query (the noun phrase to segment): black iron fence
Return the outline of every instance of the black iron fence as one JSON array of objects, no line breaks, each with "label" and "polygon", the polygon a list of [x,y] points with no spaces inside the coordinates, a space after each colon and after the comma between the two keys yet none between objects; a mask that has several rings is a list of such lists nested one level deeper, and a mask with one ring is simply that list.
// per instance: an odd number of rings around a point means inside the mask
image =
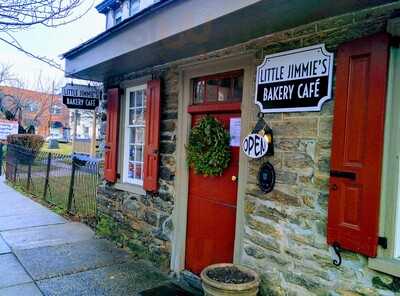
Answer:
[{"label": "black iron fence", "polygon": [[43,198],[46,201],[75,215],[85,218],[91,218],[96,216],[96,191],[98,183],[101,163],[95,159],[86,158],[82,159],[75,156],[31,150],[24,147],[7,144],[5,150],[2,146],[0,158],[3,164],[6,179],[14,185],[32,195]]}]

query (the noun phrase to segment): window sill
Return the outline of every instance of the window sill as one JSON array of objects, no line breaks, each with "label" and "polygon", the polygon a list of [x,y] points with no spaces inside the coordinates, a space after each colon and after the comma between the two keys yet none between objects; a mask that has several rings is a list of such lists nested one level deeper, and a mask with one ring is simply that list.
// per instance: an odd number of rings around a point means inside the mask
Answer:
[{"label": "window sill", "polygon": [[392,259],[388,258],[379,257],[377,258],[369,258],[368,261],[368,267],[371,269],[378,271],[398,277],[400,277],[400,260],[396,259]]},{"label": "window sill", "polygon": [[132,184],[124,183],[116,183],[115,185],[114,183],[114,188],[131,193],[145,196],[146,194],[146,193],[141,186]]}]

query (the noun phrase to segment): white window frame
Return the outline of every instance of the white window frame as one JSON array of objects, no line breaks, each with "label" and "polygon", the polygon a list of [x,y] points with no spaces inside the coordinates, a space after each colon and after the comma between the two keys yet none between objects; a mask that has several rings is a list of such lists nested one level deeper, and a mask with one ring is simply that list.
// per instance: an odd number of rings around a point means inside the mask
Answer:
[{"label": "white window frame", "polygon": [[[139,0],[130,0],[129,3],[129,15],[132,16],[138,13],[141,9],[141,1]],[[134,12],[132,12],[132,2],[138,2],[138,9]]]},{"label": "white window frame", "polygon": [[[122,179],[123,183],[134,185],[141,187],[143,186],[143,180],[139,181],[128,178],[129,160],[129,149],[130,143],[129,139],[130,135],[130,130],[131,126],[129,124],[130,99],[130,93],[135,91],[144,90],[146,93],[147,84],[144,84],[132,87],[126,89],[125,100],[125,104],[123,128],[124,142],[122,161],[122,166],[123,170]],[[144,135],[146,132],[146,127],[144,123]],[[143,148],[143,154],[145,147],[145,142]],[[146,108],[145,104],[143,108]]]},{"label": "white window frame", "polygon": [[51,115],[60,115],[62,112],[62,107],[61,107],[58,105],[53,105],[50,107],[50,111]]},{"label": "white window frame", "polygon": [[400,49],[392,47],[390,51],[390,57],[388,77],[388,83],[385,118],[385,133],[382,172],[381,189],[380,215],[379,236],[387,238],[388,245],[386,249],[379,247],[377,258],[370,258],[368,264],[370,268],[379,271],[399,277],[400,275],[400,86],[398,82],[400,79]]},{"label": "white window frame", "polygon": [[117,22],[117,18],[119,18],[118,14],[119,16],[120,14],[121,21],[119,23],[123,21],[123,8],[121,4],[119,7],[114,10],[114,25],[115,25],[119,24]]}]

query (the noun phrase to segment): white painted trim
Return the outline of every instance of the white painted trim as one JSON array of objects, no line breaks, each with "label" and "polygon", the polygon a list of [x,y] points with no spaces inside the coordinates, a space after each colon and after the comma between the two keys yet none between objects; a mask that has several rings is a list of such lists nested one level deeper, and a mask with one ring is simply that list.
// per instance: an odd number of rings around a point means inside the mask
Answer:
[{"label": "white painted trim", "polygon": [[400,266],[399,253],[400,244],[399,240],[400,230],[400,162],[399,158],[400,152],[400,138],[399,134],[400,126],[400,87],[398,83],[400,76],[400,49],[391,47],[389,67],[385,120],[385,129],[383,159],[381,193],[380,212],[379,235],[388,239],[388,248],[383,250],[382,246],[378,248],[378,258],[369,258],[368,263],[369,268],[397,276],[400,276]]},{"label": "white painted trim", "polygon": [[[333,75],[334,57],[334,53],[328,52],[325,47],[325,43],[311,46],[300,48],[278,53],[265,56],[262,64],[257,67],[256,78],[255,96],[254,98],[255,104],[259,106],[260,111],[264,113],[271,113],[294,112],[314,112],[321,111],[322,107],[324,103],[332,98],[332,87]],[[322,54],[330,58],[329,69],[329,74],[327,95],[319,100],[318,106],[308,107],[280,108],[274,109],[264,109],[261,103],[257,101],[258,89],[257,84],[259,80],[259,70],[266,65],[268,59],[289,55],[307,51],[317,50],[315,49],[320,49]],[[292,81],[296,79],[285,80],[288,81]]]},{"label": "white painted trim", "polygon": [[[178,119],[177,142],[177,161],[175,185],[176,190],[175,205],[172,218],[174,227],[172,242],[171,263],[171,270],[174,272],[179,272],[185,269],[186,232],[187,228],[188,184],[189,179],[185,147],[187,143],[191,125],[191,116],[187,111],[191,97],[191,79],[197,77],[236,70],[244,69],[244,79],[241,124],[241,140],[249,129],[249,123],[251,114],[250,109],[253,104],[251,97],[253,85],[253,76],[255,69],[254,60],[253,56],[235,56],[237,57],[226,58],[188,65],[180,67],[178,103]],[[235,234],[234,263],[240,262],[243,235],[244,221],[244,198],[245,186],[247,182],[248,161],[244,154],[240,151],[239,162],[239,173],[236,226]]]},{"label": "white painted trim", "polygon": [[129,99],[130,92],[141,90],[147,90],[147,84],[139,85],[127,88],[125,91],[124,101],[124,120],[123,131],[124,139],[123,144],[124,142],[122,161],[122,175],[121,175],[123,183],[139,186],[143,186],[143,182],[138,182],[134,180],[130,180],[127,176],[128,176],[129,158],[129,129],[128,125],[129,121]]}]

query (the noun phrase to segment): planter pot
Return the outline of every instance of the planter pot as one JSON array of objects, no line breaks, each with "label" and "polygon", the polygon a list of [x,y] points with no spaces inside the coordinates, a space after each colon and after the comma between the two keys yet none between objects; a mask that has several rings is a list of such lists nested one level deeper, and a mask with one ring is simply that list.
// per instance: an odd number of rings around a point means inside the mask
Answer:
[{"label": "planter pot", "polygon": [[205,296],[226,296],[230,295],[245,296],[256,296],[258,292],[260,280],[258,274],[252,270],[243,266],[228,264],[215,264],[205,268],[201,273],[202,284]]}]

